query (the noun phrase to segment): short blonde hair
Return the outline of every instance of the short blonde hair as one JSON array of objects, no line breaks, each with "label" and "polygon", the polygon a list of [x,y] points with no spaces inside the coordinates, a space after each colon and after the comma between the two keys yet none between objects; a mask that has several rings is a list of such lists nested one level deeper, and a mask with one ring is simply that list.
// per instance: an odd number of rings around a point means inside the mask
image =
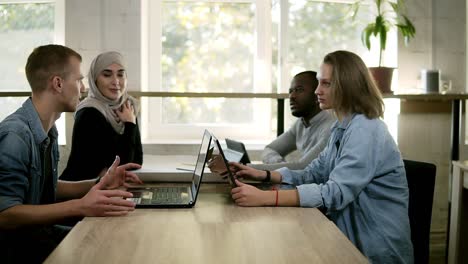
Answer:
[{"label": "short blonde hair", "polygon": [[328,54],[324,57],[323,63],[332,66],[331,84],[334,110],[339,119],[346,114],[358,113],[364,115],[370,119],[383,117],[384,105],[381,92],[379,90],[367,67],[360,57],[352,52],[339,50]]},{"label": "short blonde hair", "polygon": [[28,57],[25,69],[27,79],[33,92],[42,92],[46,87],[48,80],[53,76],[57,75],[63,78],[68,77],[69,71],[70,57],[76,57],[81,62],[82,59],[80,54],[70,48],[60,45],[52,44],[36,47]]}]

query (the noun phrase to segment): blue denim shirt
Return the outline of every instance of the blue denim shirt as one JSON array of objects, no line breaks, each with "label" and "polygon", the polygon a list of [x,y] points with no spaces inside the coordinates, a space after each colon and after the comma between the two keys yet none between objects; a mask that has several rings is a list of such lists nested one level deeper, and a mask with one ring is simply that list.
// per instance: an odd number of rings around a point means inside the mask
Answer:
[{"label": "blue denim shirt", "polygon": [[16,205],[25,204],[40,204],[44,189],[44,166],[42,158],[47,148],[48,144],[52,144],[52,155],[51,159],[52,163],[53,181],[53,188],[45,188],[54,191],[53,197],[55,197],[55,193],[57,182],[57,168],[59,157],[57,138],[58,134],[56,127],[52,127],[47,135],[43,128],[38,114],[30,98],[29,97],[17,111],[9,116],[0,123],[0,211],[2,211]]},{"label": "blue denim shirt", "polygon": [[284,167],[278,170],[283,177],[283,182],[297,185],[301,207],[318,207],[323,208],[326,214],[337,226],[372,263],[413,263],[413,250],[410,235],[410,230],[408,212],[408,203],[409,195],[404,165],[398,148],[384,123],[378,119],[367,119],[364,115],[356,114],[335,123],[327,146],[322,153],[303,170],[292,171]]}]

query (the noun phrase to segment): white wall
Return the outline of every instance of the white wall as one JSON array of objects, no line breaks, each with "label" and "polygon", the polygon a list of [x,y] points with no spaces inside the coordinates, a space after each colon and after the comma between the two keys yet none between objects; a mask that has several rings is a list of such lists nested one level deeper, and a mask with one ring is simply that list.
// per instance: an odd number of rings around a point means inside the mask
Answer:
[{"label": "white wall", "polygon": [[411,41],[409,46],[405,47],[402,40],[399,41],[399,88],[413,88],[418,86],[419,73],[421,69],[440,69],[442,74],[442,78],[452,80],[452,86],[455,91],[465,91],[465,26],[466,22],[465,7],[466,5],[464,0],[411,0],[406,1],[410,18],[414,22],[416,29],[416,37]]},{"label": "white wall", "polygon": [[66,18],[65,43],[80,53],[83,57],[83,66],[82,70],[86,73],[93,58],[101,52],[114,50],[122,53],[127,61],[128,67],[128,88],[139,90],[140,84],[140,1],[130,0],[103,0],[99,1],[91,0],[67,0],[65,8]]}]

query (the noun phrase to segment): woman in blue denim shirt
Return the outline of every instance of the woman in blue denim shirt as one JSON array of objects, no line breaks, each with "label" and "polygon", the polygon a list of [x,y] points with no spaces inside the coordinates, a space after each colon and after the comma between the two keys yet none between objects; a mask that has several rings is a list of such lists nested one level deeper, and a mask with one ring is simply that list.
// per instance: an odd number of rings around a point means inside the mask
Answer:
[{"label": "woman in blue denim shirt", "polygon": [[319,207],[372,263],[413,263],[413,257],[408,212],[408,190],[403,161],[397,146],[381,119],[384,107],[382,96],[362,59],[353,53],[345,51],[336,51],[325,56],[318,76],[319,84],[315,92],[322,110],[332,109],[339,120],[332,127],[332,134],[324,151],[303,170],[290,170],[285,167],[272,172],[256,170],[237,163],[231,163],[231,170],[236,171],[236,176],[246,178],[277,183],[288,183],[297,186],[294,190],[281,190],[263,191],[237,180],[237,188],[232,189],[232,197],[239,206],[288,206]]}]

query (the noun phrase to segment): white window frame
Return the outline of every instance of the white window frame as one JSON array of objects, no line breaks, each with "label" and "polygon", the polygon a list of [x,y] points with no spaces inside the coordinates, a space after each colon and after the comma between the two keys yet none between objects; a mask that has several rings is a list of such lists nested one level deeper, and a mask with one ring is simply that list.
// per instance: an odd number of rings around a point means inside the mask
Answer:
[{"label": "white window frame", "polygon": [[[160,140],[181,139],[198,139],[205,127],[221,138],[234,135],[238,138],[255,140],[275,137],[272,128],[271,103],[276,104],[275,100],[261,99],[254,99],[255,108],[254,118],[255,128],[251,125],[243,125],[227,124],[223,125],[203,124],[172,125],[162,124],[161,109],[162,98],[153,98],[152,102],[157,101],[157,110],[151,114],[151,119],[155,124],[150,124],[150,114],[147,110],[148,102],[146,98],[142,98],[142,138],[148,138],[145,134],[150,129],[156,132],[157,136],[151,136]],[[141,24],[142,34],[141,63],[142,91],[161,91],[162,85],[160,60],[162,51],[161,36],[162,32],[160,14],[163,1],[142,0],[141,7]],[[272,16],[272,0],[164,0],[164,2],[209,2],[244,3],[256,3],[256,52],[254,60],[254,92],[271,92],[272,82],[272,44],[271,40]],[[280,21],[278,31],[278,42],[277,89],[273,92],[282,93],[287,93],[289,87],[291,75],[291,67],[286,60],[289,48],[288,29],[289,10],[290,5],[288,0],[278,0],[280,7]],[[349,4],[356,0],[307,0],[318,2],[327,2]],[[385,58],[396,59],[397,50],[384,53]],[[378,42],[373,39],[372,53],[378,52]],[[397,84],[397,72],[394,73],[393,85]],[[390,66],[397,67],[397,62],[392,61]],[[394,39],[387,40],[392,41],[397,45]],[[158,73],[150,76],[149,73]],[[264,120],[267,115],[269,120]],[[289,116],[284,117],[289,121]],[[366,56],[362,59],[370,58]],[[153,47],[150,51],[149,47]]]},{"label": "white window frame", "polygon": [[[142,139],[148,138],[147,132],[151,129],[153,138],[157,138],[156,142],[160,140],[164,141],[174,139],[198,139],[204,129],[208,129],[220,138],[234,135],[239,138],[248,139],[263,139],[271,135],[271,120],[264,117],[271,117],[271,106],[272,100],[266,99],[252,99],[255,106],[252,124],[245,125],[237,124],[162,124],[161,98],[152,98],[153,102],[157,101],[156,111],[148,114],[148,102],[147,98],[142,98],[141,125]],[[142,83],[141,91],[161,91],[162,84],[161,63],[162,46],[161,41],[162,30],[161,25],[161,20],[162,1],[141,0],[142,56]],[[256,4],[255,24],[256,44],[256,52],[254,56],[254,70],[253,75],[254,93],[271,93],[271,6],[270,1],[260,0],[184,0],[180,1],[174,0],[166,0],[163,2],[201,2],[252,3]]]}]

